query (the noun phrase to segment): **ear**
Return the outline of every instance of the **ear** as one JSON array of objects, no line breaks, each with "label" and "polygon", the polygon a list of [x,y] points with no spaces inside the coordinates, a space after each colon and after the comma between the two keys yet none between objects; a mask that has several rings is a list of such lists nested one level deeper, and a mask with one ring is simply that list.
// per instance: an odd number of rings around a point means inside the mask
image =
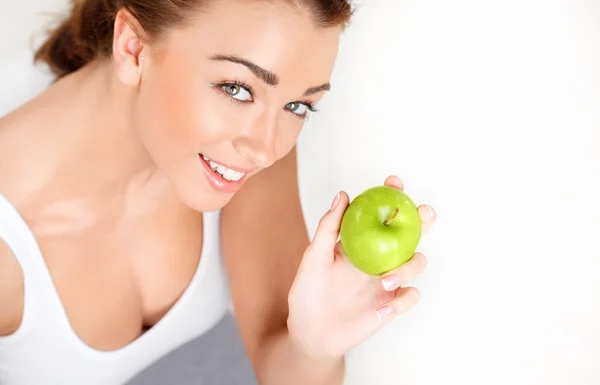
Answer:
[{"label": "ear", "polygon": [[144,57],[141,52],[144,46],[140,37],[141,28],[135,23],[135,19],[130,13],[122,8],[117,14],[114,27],[113,50],[113,58],[115,67],[119,80],[125,84],[133,86],[139,85],[141,81],[142,70],[144,63]]}]

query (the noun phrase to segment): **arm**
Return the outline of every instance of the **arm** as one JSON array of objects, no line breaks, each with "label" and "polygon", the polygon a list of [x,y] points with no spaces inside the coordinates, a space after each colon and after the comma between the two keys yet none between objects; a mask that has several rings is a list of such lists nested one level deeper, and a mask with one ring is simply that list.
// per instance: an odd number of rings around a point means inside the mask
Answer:
[{"label": "arm", "polygon": [[21,270],[17,261],[9,247],[0,239],[0,336],[6,336],[15,332],[20,325],[23,311],[24,294],[23,281]]},{"label": "arm", "polygon": [[295,149],[285,157],[271,167],[252,177],[222,211],[222,232],[225,263],[231,282],[231,290],[239,325],[244,343],[261,385],[279,385],[283,383],[290,385],[335,385],[343,383],[344,364],[342,359],[325,362],[311,359],[288,338],[287,328],[288,306],[288,293],[309,240],[299,200]]}]

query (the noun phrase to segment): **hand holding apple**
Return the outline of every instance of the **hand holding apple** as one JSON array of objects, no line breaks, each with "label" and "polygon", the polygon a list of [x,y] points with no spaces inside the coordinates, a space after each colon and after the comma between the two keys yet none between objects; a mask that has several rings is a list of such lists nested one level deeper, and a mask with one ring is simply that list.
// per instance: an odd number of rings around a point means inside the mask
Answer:
[{"label": "hand holding apple", "polygon": [[[421,236],[435,223],[436,215],[432,207],[425,205],[415,206],[405,194],[374,194],[383,200],[373,208],[371,199],[358,199],[354,208],[349,208],[349,196],[343,192],[337,195],[331,208],[322,218],[312,241],[306,250],[288,297],[289,308],[288,329],[291,338],[302,351],[316,359],[335,359],[341,357],[354,347],[363,342],[380,329],[389,320],[413,307],[419,299],[419,292],[416,288],[403,286],[423,272],[427,264],[425,256],[420,253],[413,253]],[[384,185],[402,192],[403,186],[399,178],[394,176],[386,179]],[[345,213],[349,213],[347,217],[342,241],[337,242]],[[363,214],[371,217],[372,222],[362,220]],[[356,241],[352,236],[361,236],[363,240]],[[347,257],[344,253],[345,248],[353,257]],[[396,251],[388,254],[386,246]],[[395,231],[400,231],[400,238],[394,235]]]},{"label": "hand holding apple", "polygon": [[351,202],[342,219],[340,234],[342,248],[351,263],[360,270],[369,275],[380,275],[399,267],[410,259],[415,251],[420,239],[422,222],[417,208],[412,199],[401,190],[386,185],[369,188]]}]

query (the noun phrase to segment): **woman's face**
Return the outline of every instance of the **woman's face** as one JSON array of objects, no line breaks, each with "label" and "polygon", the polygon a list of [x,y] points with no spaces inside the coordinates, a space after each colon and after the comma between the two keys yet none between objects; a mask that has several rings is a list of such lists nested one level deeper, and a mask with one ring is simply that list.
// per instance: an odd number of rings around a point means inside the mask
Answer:
[{"label": "woman's face", "polygon": [[215,2],[188,27],[171,31],[157,47],[149,46],[143,48],[144,61],[135,118],[135,123],[152,158],[174,186],[182,201],[198,211],[212,211],[222,208],[248,178],[285,156],[294,146],[306,117],[327,91],[337,52],[341,28],[322,28],[315,25],[310,14],[281,2],[229,2]]}]

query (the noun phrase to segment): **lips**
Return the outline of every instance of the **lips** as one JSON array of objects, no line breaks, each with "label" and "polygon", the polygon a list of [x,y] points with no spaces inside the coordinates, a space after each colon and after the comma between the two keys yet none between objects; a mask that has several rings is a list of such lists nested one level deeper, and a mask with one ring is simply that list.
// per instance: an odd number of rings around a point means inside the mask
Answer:
[{"label": "lips", "polygon": [[240,169],[229,165],[225,165],[215,161],[202,154],[199,154],[199,158],[205,174],[210,185],[217,191],[228,193],[235,193],[240,189],[247,175],[247,170]]},{"label": "lips", "polygon": [[243,177],[244,177],[246,173],[241,171],[236,170],[228,167],[222,164],[215,162],[206,156],[202,154],[202,158],[209,164],[213,171],[217,172],[220,175],[225,179],[229,181],[239,181]]}]

